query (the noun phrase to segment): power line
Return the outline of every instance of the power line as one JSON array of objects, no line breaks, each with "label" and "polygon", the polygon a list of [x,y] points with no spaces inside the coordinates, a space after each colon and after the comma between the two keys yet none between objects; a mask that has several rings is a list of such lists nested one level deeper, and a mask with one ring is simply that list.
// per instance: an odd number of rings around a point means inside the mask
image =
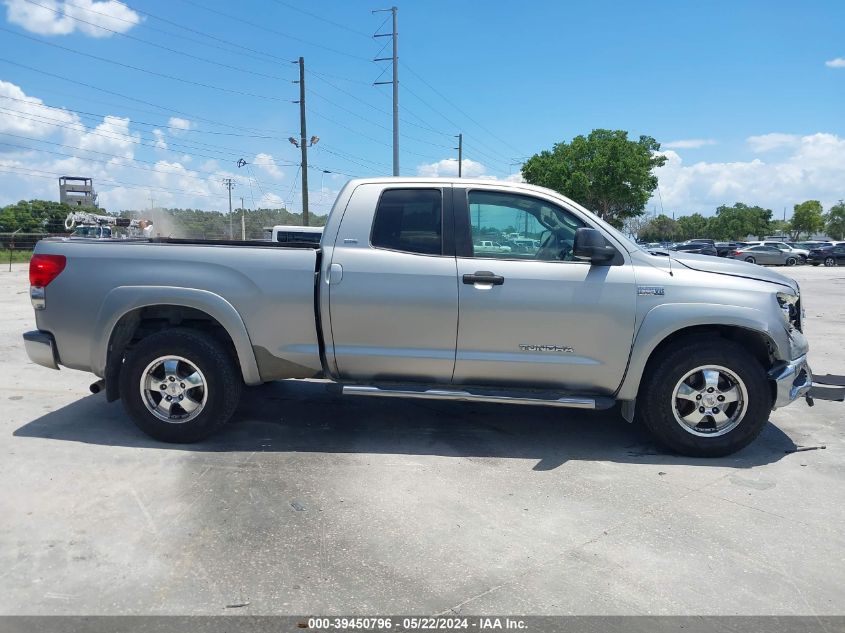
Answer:
[{"label": "power line", "polygon": [[176,49],[132,35],[97,24],[69,14],[63,11],[39,3],[34,0],[24,0],[31,4],[53,12],[63,17],[98,28],[118,36],[135,41],[173,53],[231,70],[280,81],[284,81],[289,78],[283,78],[276,75],[272,75],[251,70],[246,68],[234,66],[196,55]]},{"label": "power line", "polygon": [[90,84],[77,79],[73,79],[59,75],[5,58],[0,57],[0,61],[15,66],[76,85],[81,86],[153,107],[158,108],[164,111],[183,116],[196,120],[210,123],[233,129],[239,129],[249,131],[256,131],[256,129],[222,122],[211,119],[144,100]]},{"label": "power line", "polygon": [[170,20],[135,7],[131,9],[137,13],[180,29],[223,44],[233,48],[227,49],[207,42],[186,37],[182,34],[177,34],[152,26],[147,23],[141,23],[98,11],[88,7],[74,3],[69,0],[65,0],[65,4],[92,13],[105,17],[111,20],[116,20],[136,26],[162,33],[171,37],[175,36],[182,39],[227,52],[254,58],[265,63],[269,61],[263,57],[268,57],[276,61],[287,61],[284,57],[278,56],[268,52],[250,48],[239,43],[216,36]]},{"label": "power line", "polygon": [[[108,114],[90,112],[66,107],[51,106],[43,103],[37,103],[33,101],[5,95],[0,95],[0,99],[7,99],[50,110],[58,110],[70,112],[80,115],[89,117],[104,118],[108,116],[117,116]],[[184,133],[199,133],[213,135],[230,136],[244,138],[250,138],[270,140],[284,140],[284,137],[280,136],[249,134],[193,129],[179,130]],[[170,122],[162,122],[158,123],[141,121],[136,119],[130,119],[134,124],[147,126],[157,128],[171,128]]]},{"label": "power line", "polygon": [[509,147],[518,154],[522,154],[519,150],[515,148],[508,142],[501,138],[477,121],[453,102],[447,97],[428,82],[420,75],[406,64],[403,62],[403,66],[424,84],[428,87],[446,102],[484,131],[504,145]]},{"label": "power line", "polygon": [[[126,141],[140,146],[158,149],[174,154],[179,154],[185,152],[178,152],[169,148],[160,148],[154,143],[146,143],[131,134],[116,132],[109,134],[93,129],[87,129],[80,123],[73,123],[67,124],[61,120],[32,113],[35,118],[25,116],[18,111],[0,107],[0,111],[10,113],[19,118],[57,127],[68,129],[87,135],[94,135],[113,140]],[[235,156],[253,153],[231,147],[232,154],[221,154],[213,155],[198,153],[194,150],[204,148],[170,141],[171,145],[184,148],[190,150],[194,156],[216,160],[233,161]],[[292,166],[299,163],[273,159],[275,164],[286,166]],[[356,176],[333,168],[329,172],[352,177]],[[53,142],[37,139],[29,139],[35,141],[49,143]],[[228,149],[222,146],[209,145],[208,147]],[[253,164],[261,166],[269,163],[254,162]],[[68,147],[73,147],[68,145],[52,143]],[[349,159],[340,155],[339,157],[349,161]],[[77,148],[86,151],[94,151],[81,148]]]},{"label": "power line", "polygon": [[205,4],[191,0],[181,0],[183,2],[205,11],[219,15],[228,19],[242,23],[267,32],[311,46],[325,50],[333,53],[369,63],[369,59],[314,42],[274,29],[265,25],[253,22],[244,18],[215,9],[210,7]]},{"label": "power line", "polygon": [[52,42],[48,42],[35,37],[29,36],[1,26],[0,30],[38,43],[106,63],[178,82],[246,97],[277,101],[285,101],[281,98],[264,95],[213,85],[155,71],[84,52]]},{"label": "power line", "polygon": [[369,39],[370,36],[362,31],[358,31],[347,26],[316,14],[297,7],[281,0],[272,0],[276,3],[313,18],[327,23],[339,28],[361,36]]}]

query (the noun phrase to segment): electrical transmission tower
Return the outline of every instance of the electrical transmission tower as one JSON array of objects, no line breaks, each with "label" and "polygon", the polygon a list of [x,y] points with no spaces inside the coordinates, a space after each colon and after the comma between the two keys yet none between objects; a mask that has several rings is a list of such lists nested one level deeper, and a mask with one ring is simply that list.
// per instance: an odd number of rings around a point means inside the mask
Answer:
[{"label": "electrical transmission tower", "polygon": [[390,11],[392,14],[392,33],[378,34],[373,35],[375,38],[384,37],[392,37],[392,57],[377,58],[373,61],[392,61],[392,81],[374,82],[374,85],[379,85],[391,83],[393,87],[393,176],[399,176],[399,101],[398,56],[397,7],[394,6],[389,9],[384,9],[374,10],[373,13]]}]

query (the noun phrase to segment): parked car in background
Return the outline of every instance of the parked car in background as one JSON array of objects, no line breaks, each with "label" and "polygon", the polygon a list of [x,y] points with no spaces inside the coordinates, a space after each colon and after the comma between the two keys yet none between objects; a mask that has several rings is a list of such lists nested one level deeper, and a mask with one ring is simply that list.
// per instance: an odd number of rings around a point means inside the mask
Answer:
[{"label": "parked car in background", "polygon": [[730,258],[763,265],[780,265],[793,266],[799,263],[800,259],[798,255],[772,246],[758,244],[741,247],[729,255]]},{"label": "parked car in background", "polygon": [[755,241],[747,242],[746,245],[763,245],[773,247],[785,252],[789,252],[799,257],[801,263],[805,262],[807,257],[809,254],[809,249],[799,248],[782,241],[770,240],[764,241]]},{"label": "parked car in background", "polygon": [[495,242],[487,240],[483,240],[475,243],[474,246],[476,252],[495,253],[509,253],[512,251],[511,247]]},{"label": "parked car in background", "polygon": [[814,266],[823,265],[829,267],[840,265],[845,265],[845,241],[827,246],[811,250],[807,260],[808,263]]},{"label": "parked car in background", "polygon": [[736,250],[746,245],[747,244],[743,242],[739,242],[732,241],[728,242],[717,242],[714,244],[716,248],[718,257],[726,257]]},{"label": "parked car in background", "polygon": [[716,248],[713,244],[706,242],[697,242],[691,241],[674,245],[668,249],[672,251],[713,256],[719,256]]},{"label": "parked car in background", "polygon": [[815,249],[827,247],[833,245],[833,242],[827,241],[806,241],[802,242],[791,243],[793,246],[807,250],[808,252]]}]

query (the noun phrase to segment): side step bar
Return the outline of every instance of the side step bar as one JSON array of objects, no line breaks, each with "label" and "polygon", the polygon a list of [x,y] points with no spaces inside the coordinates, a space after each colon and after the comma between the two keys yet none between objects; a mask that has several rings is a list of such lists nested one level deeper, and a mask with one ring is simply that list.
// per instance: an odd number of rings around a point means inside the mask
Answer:
[{"label": "side step bar", "polygon": [[343,395],[407,398],[416,398],[434,400],[442,400],[498,403],[557,407],[598,410],[611,408],[615,403],[615,399],[608,397],[595,396],[584,397],[572,396],[543,398],[531,397],[525,394],[509,393],[473,393],[465,391],[434,389],[420,390],[397,388],[385,388],[372,386],[344,385],[341,390]]}]

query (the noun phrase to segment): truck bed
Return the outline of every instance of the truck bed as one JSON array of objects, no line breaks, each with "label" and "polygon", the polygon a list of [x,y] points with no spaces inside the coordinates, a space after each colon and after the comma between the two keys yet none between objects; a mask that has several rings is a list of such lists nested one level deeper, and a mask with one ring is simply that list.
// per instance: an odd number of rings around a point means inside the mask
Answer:
[{"label": "truck bed", "polygon": [[167,238],[119,240],[53,238],[39,241],[35,253],[63,255],[68,259],[65,269],[46,289],[46,309],[35,312],[38,329],[55,334],[61,365],[103,375],[109,339],[117,321],[124,315],[151,305],[179,305],[198,310],[217,310],[212,316],[226,312],[241,330],[257,366],[257,372],[244,370],[246,382],[254,384],[279,378],[310,377],[322,372],[315,315],[315,282],[320,256],[320,248],[312,244],[280,244],[267,241],[198,240]]}]

